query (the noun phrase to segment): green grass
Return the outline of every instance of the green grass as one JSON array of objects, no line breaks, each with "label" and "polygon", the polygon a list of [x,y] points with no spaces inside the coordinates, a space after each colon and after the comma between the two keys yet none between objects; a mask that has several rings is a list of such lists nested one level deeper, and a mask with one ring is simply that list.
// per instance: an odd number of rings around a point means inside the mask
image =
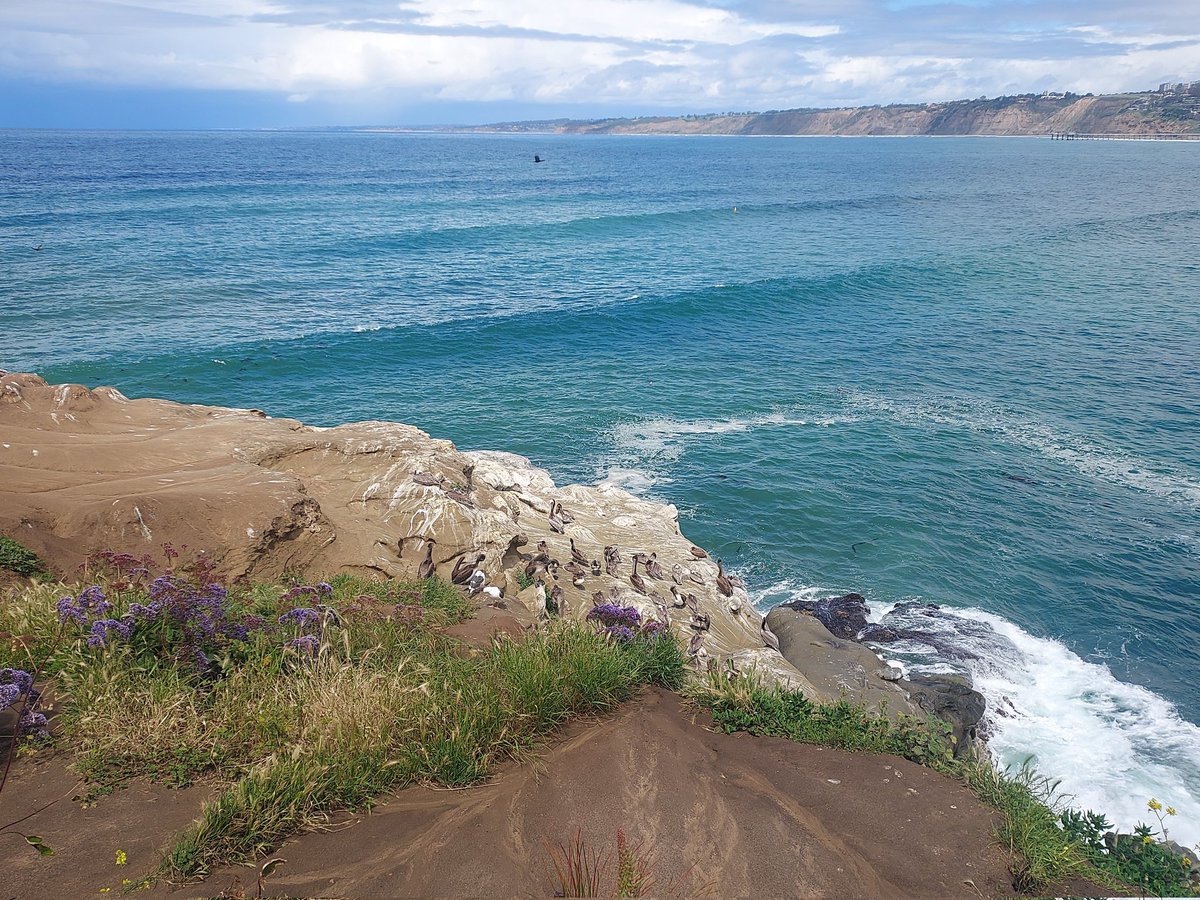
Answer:
[{"label": "green grass", "polygon": [[[0,630],[24,636],[22,642],[0,643],[5,665],[44,659],[61,692],[59,745],[75,754],[77,770],[90,780],[93,800],[129,777],[143,776],[178,786],[212,775],[228,784],[168,849],[159,873],[175,880],[196,878],[220,865],[251,860],[297,830],[338,809],[368,807],[381,793],[415,781],[462,787],[481,780],[503,759],[523,756],[569,718],[604,711],[651,683],[674,688],[682,684],[685,659],[672,638],[617,642],[584,625],[558,621],[516,640],[504,637],[470,654],[440,630],[466,616],[470,609],[460,590],[438,579],[417,583],[373,582],[339,576],[326,603],[337,611],[342,625],[324,627],[315,658],[282,647],[283,635],[270,628],[208,650],[212,668],[201,672],[179,652],[178,635],[164,629],[101,648],[87,648],[84,632],[61,627],[53,607],[64,586],[34,586],[0,609]],[[260,615],[272,623],[291,603],[279,604],[286,586],[259,584],[231,593],[227,604],[238,616]],[[105,586],[116,616],[146,598],[143,590]]]},{"label": "green grass", "polygon": [[39,556],[12,538],[0,536],[0,569],[6,570],[21,576],[34,578],[48,576],[48,571],[46,565]]}]

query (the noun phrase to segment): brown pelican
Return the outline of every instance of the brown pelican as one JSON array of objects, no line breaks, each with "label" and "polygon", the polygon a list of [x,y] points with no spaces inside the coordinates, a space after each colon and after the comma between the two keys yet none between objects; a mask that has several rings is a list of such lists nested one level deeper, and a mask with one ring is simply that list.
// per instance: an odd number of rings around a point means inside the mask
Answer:
[{"label": "brown pelican", "polygon": [[672,601],[674,608],[683,608],[686,604],[686,598],[682,595],[681,595],[676,586],[672,585],[671,587]]},{"label": "brown pelican", "polygon": [[702,658],[708,655],[703,647],[704,635],[701,633],[697,633],[690,638],[687,654],[687,656],[699,665]]},{"label": "brown pelican", "polygon": [[548,569],[549,557],[544,553],[540,553],[535,556],[526,564],[525,573],[528,578],[532,578]]},{"label": "brown pelican", "polygon": [[661,580],[665,577],[661,566],[658,562],[656,552],[652,552],[649,558],[644,561],[644,566],[646,571],[649,576],[657,580]]},{"label": "brown pelican", "polygon": [[575,517],[561,505],[561,501],[558,504],[558,513],[565,524],[570,524],[575,522]]},{"label": "brown pelican", "polygon": [[446,491],[446,496],[455,501],[470,506],[474,505],[469,497],[473,489],[473,475],[474,465],[468,465],[462,469],[467,481],[463,487],[453,487]]},{"label": "brown pelican", "polygon": [[433,560],[433,556],[435,540],[432,538],[426,538],[427,544],[426,554],[419,566],[418,571],[418,579],[425,580],[434,577],[436,573],[436,568]]},{"label": "brown pelican", "polygon": [[778,638],[769,627],[765,617],[761,623],[761,627],[762,639],[765,646],[779,652],[780,646]]},{"label": "brown pelican", "polygon": [[545,583],[539,579],[536,584],[535,589],[535,604],[534,611],[540,621],[547,618],[547,595]]},{"label": "brown pelican", "polygon": [[718,572],[716,582],[718,591],[725,596],[730,598],[733,594],[733,585],[731,581],[724,571],[723,566],[723,561],[718,558]]},{"label": "brown pelican", "polygon": [[582,577],[587,574],[587,570],[577,562],[573,561],[562,567],[562,568],[573,576]]},{"label": "brown pelican", "polygon": [[564,614],[566,606],[564,592],[561,586],[556,585],[551,589],[548,607],[553,606],[560,617]]},{"label": "brown pelican", "polygon": [[629,580],[636,590],[644,595],[648,594],[648,588],[643,578],[639,575],[637,571],[640,554],[636,554],[633,559],[633,570]]},{"label": "brown pelican", "polygon": [[610,556],[616,563],[624,562],[618,547],[614,545],[614,546],[605,546],[605,557],[607,560]]},{"label": "brown pelican", "polygon": [[606,548],[605,559],[605,570],[608,575],[615,577],[619,575],[619,560],[618,555],[614,551],[610,553],[613,548]]},{"label": "brown pelican", "polygon": [[413,474],[412,479],[415,483],[426,486],[440,486],[443,481],[442,476],[436,476],[432,474],[424,472],[417,472]]},{"label": "brown pelican", "polygon": [[707,631],[710,626],[710,617],[706,614],[698,613],[694,613],[689,624],[694,629],[701,632]]},{"label": "brown pelican", "polygon": [[655,595],[656,599],[652,598],[656,611],[656,618],[662,625],[670,627],[670,616],[666,605],[662,600],[662,598]]},{"label": "brown pelican", "polygon": [[697,559],[702,559],[707,558],[708,554],[702,549],[696,546],[692,546],[690,549],[690,554]]},{"label": "brown pelican", "polygon": [[683,569],[680,564],[677,563],[672,566],[672,573],[671,571],[672,580],[678,585],[682,585],[684,576]]},{"label": "brown pelican", "polygon": [[694,593],[690,593],[686,595],[685,602],[690,611],[694,613],[698,611],[698,602]]},{"label": "brown pelican", "polygon": [[600,576],[602,572],[601,564],[600,564],[599,560],[592,560],[590,565],[593,576]]},{"label": "brown pelican", "polygon": [[545,540],[540,540],[537,545],[536,544],[538,553],[544,554],[548,554],[548,546]]},{"label": "brown pelican", "polygon": [[594,606],[603,604],[605,601],[605,597],[602,591],[595,591],[591,598]]},{"label": "brown pelican", "polygon": [[559,513],[557,501],[552,500],[549,516],[549,526],[555,532],[561,534],[565,533],[565,521]]},{"label": "brown pelican", "polygon": [[689,572],[688,577],[690,581],[700,586],[706,586],[706,581],[698,572]]},{"label": "brown pelican", "polygon": [[468,563],[465,557],[460,557],[456,562],[451,574],[451,579],[452,583],[460,585],[465,584],[469,579],[474,571],[485,558],[485,554],[479,553],[473,563]]},{"label": "brown pelican", "polygon": [[587,558],[577,549],[573,538],[569,538],[573,561],[582,566],[586,566],[589,564]]}]

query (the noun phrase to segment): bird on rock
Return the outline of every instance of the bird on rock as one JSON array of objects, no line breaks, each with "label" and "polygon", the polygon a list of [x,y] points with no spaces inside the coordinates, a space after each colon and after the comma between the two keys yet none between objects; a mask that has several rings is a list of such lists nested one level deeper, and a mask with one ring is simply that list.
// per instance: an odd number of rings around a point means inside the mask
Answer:
[{"label": "bird on rock", "polygon": [[648,559],[644,560],[644,566],[647,573],[650,577],[661,581],[664,577],[664,572],[657,560],[657,554],[652,552]]},{"label": "bird on rock", "polygon": [[434,577],[436,573],[436,567],[433,560],[433,555],[435,542],[433,538],[426,538],[427,544],[426,554],[419,566],[418,571],[418,579],[425,580]]},{"label": "bird on rock", "polygon": [[565,533],[565,521],[558,512],[558,505],[557,501],[552,500],[551,507],[548,520],[550,528],[555,532],[559,534]]},{"label": "bird on rock", "polygon": [[648,588],[645,581],[637,572],[640,555],[635,555],[633,559],[633,570],[629,580],[635,589],[640,593],[644,595],[648,594]]},{"label": "bird on rock", "polygon": [[473,563],[468,563],[465,557],[460,557],[456,562],[451,574],[451,579],[452,583],[460,585],[465,584],[469,579],[474,571],[485,559],[485,554],[479,553]]},{"label": "bird on rock", "polygon": [[579,551],[576,546],[573,538],[569,538],[573,561],[582,566],[587,566],[589,562],[584,554]]},{"label": "bird on rock", "polygon": [[723,561],[718,558],[718,572],[716,582],[717,589],[723,596],[730,597],[733,595],[733,585],[730,579],[725,573],[723,567]]}]

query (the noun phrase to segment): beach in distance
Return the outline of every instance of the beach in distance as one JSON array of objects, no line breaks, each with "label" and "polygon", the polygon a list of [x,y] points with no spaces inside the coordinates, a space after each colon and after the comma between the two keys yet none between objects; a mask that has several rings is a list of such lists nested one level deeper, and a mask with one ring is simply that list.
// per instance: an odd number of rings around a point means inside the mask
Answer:
[{"label": "beach in distance", "polygon": [[326,427],[365,419],[410,423],[463,449],[522,453],[561,483],[608,484],[678,507],[684,532],[739,574],[760,611],[785,601],[860,592],[876,621],[905,600],[940,606],[933,633],[881,648],[905,672],[962,672],[986,698],[988,745],[1005,765],[1030,759],[1082,808],[1101,809],[1126,829],[1145,819],[1150,796],[1179,810],[1172,838],[1200,841],[1200,405],[1200,313],[1194,290],[1200,279],[1200,143],[955,138],[855,141],[768,137],[703,142],[689,137],[289,132],[59,132],[0,130],[0,369],[189,403],[252,408]]}]

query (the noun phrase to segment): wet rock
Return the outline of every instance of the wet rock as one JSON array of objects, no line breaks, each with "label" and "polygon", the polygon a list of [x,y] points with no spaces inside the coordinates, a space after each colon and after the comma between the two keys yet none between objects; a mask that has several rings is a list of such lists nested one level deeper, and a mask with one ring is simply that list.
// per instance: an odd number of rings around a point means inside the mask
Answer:
[{"label": "wet rock", "polygon": [[806,613],[819,620],[831,633],[840,638],[854,640],[867,623],[868,609],[864,598],[855,592],[838,597],[826,598],[815,601],[797,600],[782,604],[783,607]]},{"label": "wet rock", "polygon": [[985,697],[974,689],[969,679],[958,675],[918,675],[911,676],[903,683],[908,690],[910,699],[930,715],[950,724],[956,741],[955,754],[962,755],[978,737],[978,726],[983,717],[986,706]]}]

